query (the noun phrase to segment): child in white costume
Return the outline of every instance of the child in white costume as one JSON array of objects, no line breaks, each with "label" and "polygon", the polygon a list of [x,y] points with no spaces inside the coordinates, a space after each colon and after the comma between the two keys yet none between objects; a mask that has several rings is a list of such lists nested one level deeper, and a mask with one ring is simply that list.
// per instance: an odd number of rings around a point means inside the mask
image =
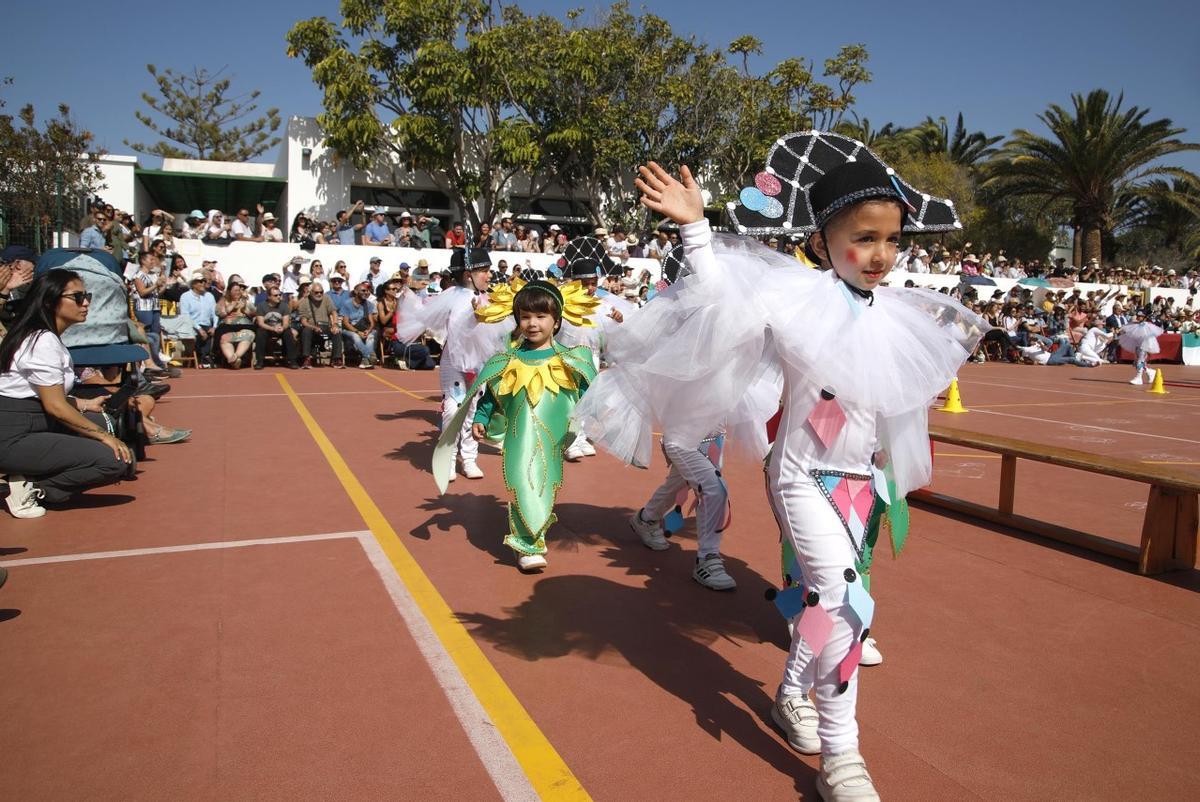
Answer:
[{"label": "child in white costume", "polygon": [[[588,294],[600,301],[595,311],[587,317],[592,325],[576,326],[565,320],[557,340],[568,347],[583,345],[591,349],[596,370],[600,370],[601,354],[617,327],[636,307],[608,292],[598,292],[598,284],[601,277],[619,269],[608,255],[603,243],[595,237],[583,236],[569,241],[560,263],[565,281],[580,280]],[[564,458],[570,462],[576,462],[586,456],[595,456],[596,451],[584,432],[580,431],[565,451]]]},{"label": "child in white costume", "polygon": [[1147,321],[1145,311],[1139,310],[1135,315],[1135,321],[1123,327],[1118,334],[1118,341],[1122,348],[1135,353],[1135,377],[1129,381],[1134,385],[1143,385],[1143,373],[1147,382],[1153,382],[1157,372],[1147,366],[1149,356],[1160,352],[1160,346],[1157,337],[1164,332],[1161,328]]},{"label": "child in white costume", "polygon": [[486,291],[492,265],[488,250],[456,248],[451,256],[450,270],[456,281],[455,286],[432,297],[423,306],[417,302],[406,305],[398,317],[395,337],[401,342],[408,342],[427,332],[442,345],[439,374],[442,396],[441,413],[442,427],[450,424],[462,403],[471,405],[456,442],[457,461],[464,476],[470,479],[482,479],[484,474],[477,465],[478,444],[471,434],[471,423],[479,396],[466,399],[466,392],[486,360],[503,347],[503,338],[497,334],[498,328],[478,325],[474,310],[489,303]]},{"label": "child in white costume", "polygon": [[779,139],[769,153],[767,166],[729,211],[740,233],[811,233],[810,246],[826,271],[800,270],[795,259],[741,238],[712,238],[698,188],[685,167],[681,184],[655,163],[643,168],[638,183],[646,206],[677,221],[693,274],[665,303],[649,303],[622,335],[617,367],[599,376],[575,414],[591,435],[627,462],[647,465],[654,427],[679,446],[695,445],[722,419],[730,428],[754,423],[737,410],[747,391],[775,369],[783,374],[782,412],[767,471],[773,507],[797,560],[802,586],[786,591],[796,603],[792,644],[772,715],[795,749],[823,755],[817,789],[827,801],[878,799],[859,750],[856,719],[857,668],[875,606],[860,577],[868,526],[881,491],[898,500],[931,478],[927,408],[970,355],[987,325],[948,296],[922,289],[877,288],[894,263],[900,234],[960,228],[951,203],[925,195],[903,182],[860,143],[833,134],[806,132]]}]

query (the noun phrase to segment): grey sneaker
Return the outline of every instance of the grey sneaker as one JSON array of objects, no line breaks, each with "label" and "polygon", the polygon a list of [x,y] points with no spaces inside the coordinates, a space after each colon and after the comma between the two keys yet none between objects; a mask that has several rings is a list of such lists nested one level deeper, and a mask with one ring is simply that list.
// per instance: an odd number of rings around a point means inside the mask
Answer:
[{"label": "grey sneaker", "polygon": [[818,717],[815,705],[804,693],[788,696],[777,695],[771,711],[772,720],[785,734],[791,747],[802,754],[815,755],[821,752],[821,744],[817,733]]},{"label": "grey sneaker", "polygon": [[736,582],[726,571],[721,556],[717,554],[710,554],[705,556],[697,558],[697,562],[692,575],[697,582],[707,588],[718,591],[736,590]]},{"label": "grey sneaker", "polygon": [[835,755],[822,756],[821,769],[816,785],[819,796],[826,802],[879,802],[880,798],[865,767],[865,761],[858,751],[849,751]]},{"label": "grey sneaker", "polygon": [[647,521],[642,518],[642,510],[638,509],[629,519],[630,526],[638,535],[646,547],[658,551],[669,549],[669,543],[664,534],[661,521]]},{"label": "grey sneaker", "polygon": [[13,517],[27,519],[43,517],[47,511],[37,503],[43,496],[43,491],[34,487],[32,483],[24,480],[24,476],[14,475],[8,475],[9,496],[5,500],[8,508]]}]

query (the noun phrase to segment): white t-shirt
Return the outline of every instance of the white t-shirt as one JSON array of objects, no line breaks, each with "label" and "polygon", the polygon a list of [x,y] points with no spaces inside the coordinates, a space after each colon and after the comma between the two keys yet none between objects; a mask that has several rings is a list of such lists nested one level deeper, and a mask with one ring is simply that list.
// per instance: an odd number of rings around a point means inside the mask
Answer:
[{"label": "white t-shirt", "polygon": [[248,238],[253,238],[254,234],[250,225],[239,219],[235,219],[232,224],[231,228],[232,234],[235,239],[243,237]]},{"label": "white t-shirt", "polygon": [[28,337],[17,349],[10,370],[0,375],[0,396],[9,398],[26,399],[39,397],[36,388],[63,385],[65,395],[70,392],[74,383],[73,361],[70,354],[57,335],[48,330]]},{"label": "white t-shirt", "polygon": [[282,230],[277,227],[273,228],[264,227],[262,231],[262,237],[265,242],[271,242],[282,243],[284,240],[284,236]]}]

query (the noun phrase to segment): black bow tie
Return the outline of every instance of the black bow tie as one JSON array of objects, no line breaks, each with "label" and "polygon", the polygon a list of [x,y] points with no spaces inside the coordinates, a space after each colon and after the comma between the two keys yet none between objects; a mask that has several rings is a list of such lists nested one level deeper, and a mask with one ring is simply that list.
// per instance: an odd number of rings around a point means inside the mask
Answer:
[{"label": "black bow tie", "polygon": [[874,301],[873,291],[861,289],[847,282],[843,281],[844,285],[854,294],[860,297],[868,300],[868,305],[873,307],[873,299]]}]

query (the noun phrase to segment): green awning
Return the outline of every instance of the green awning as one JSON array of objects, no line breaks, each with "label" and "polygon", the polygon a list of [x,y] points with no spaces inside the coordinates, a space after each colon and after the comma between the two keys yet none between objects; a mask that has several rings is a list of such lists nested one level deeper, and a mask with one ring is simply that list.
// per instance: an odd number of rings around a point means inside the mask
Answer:
[{"label": "green awning", "polygon": [[218,209],[230,215],[243,207],[253,211],[256,203],[262,203],[267,210],[275,210],[288,180],[283,178],[244,176],[226,176],[207,174],[144,169],[137,169],[134,174],[153,199],[155,207],[169,211],[186,213],[194,209],[203,210]]}]

